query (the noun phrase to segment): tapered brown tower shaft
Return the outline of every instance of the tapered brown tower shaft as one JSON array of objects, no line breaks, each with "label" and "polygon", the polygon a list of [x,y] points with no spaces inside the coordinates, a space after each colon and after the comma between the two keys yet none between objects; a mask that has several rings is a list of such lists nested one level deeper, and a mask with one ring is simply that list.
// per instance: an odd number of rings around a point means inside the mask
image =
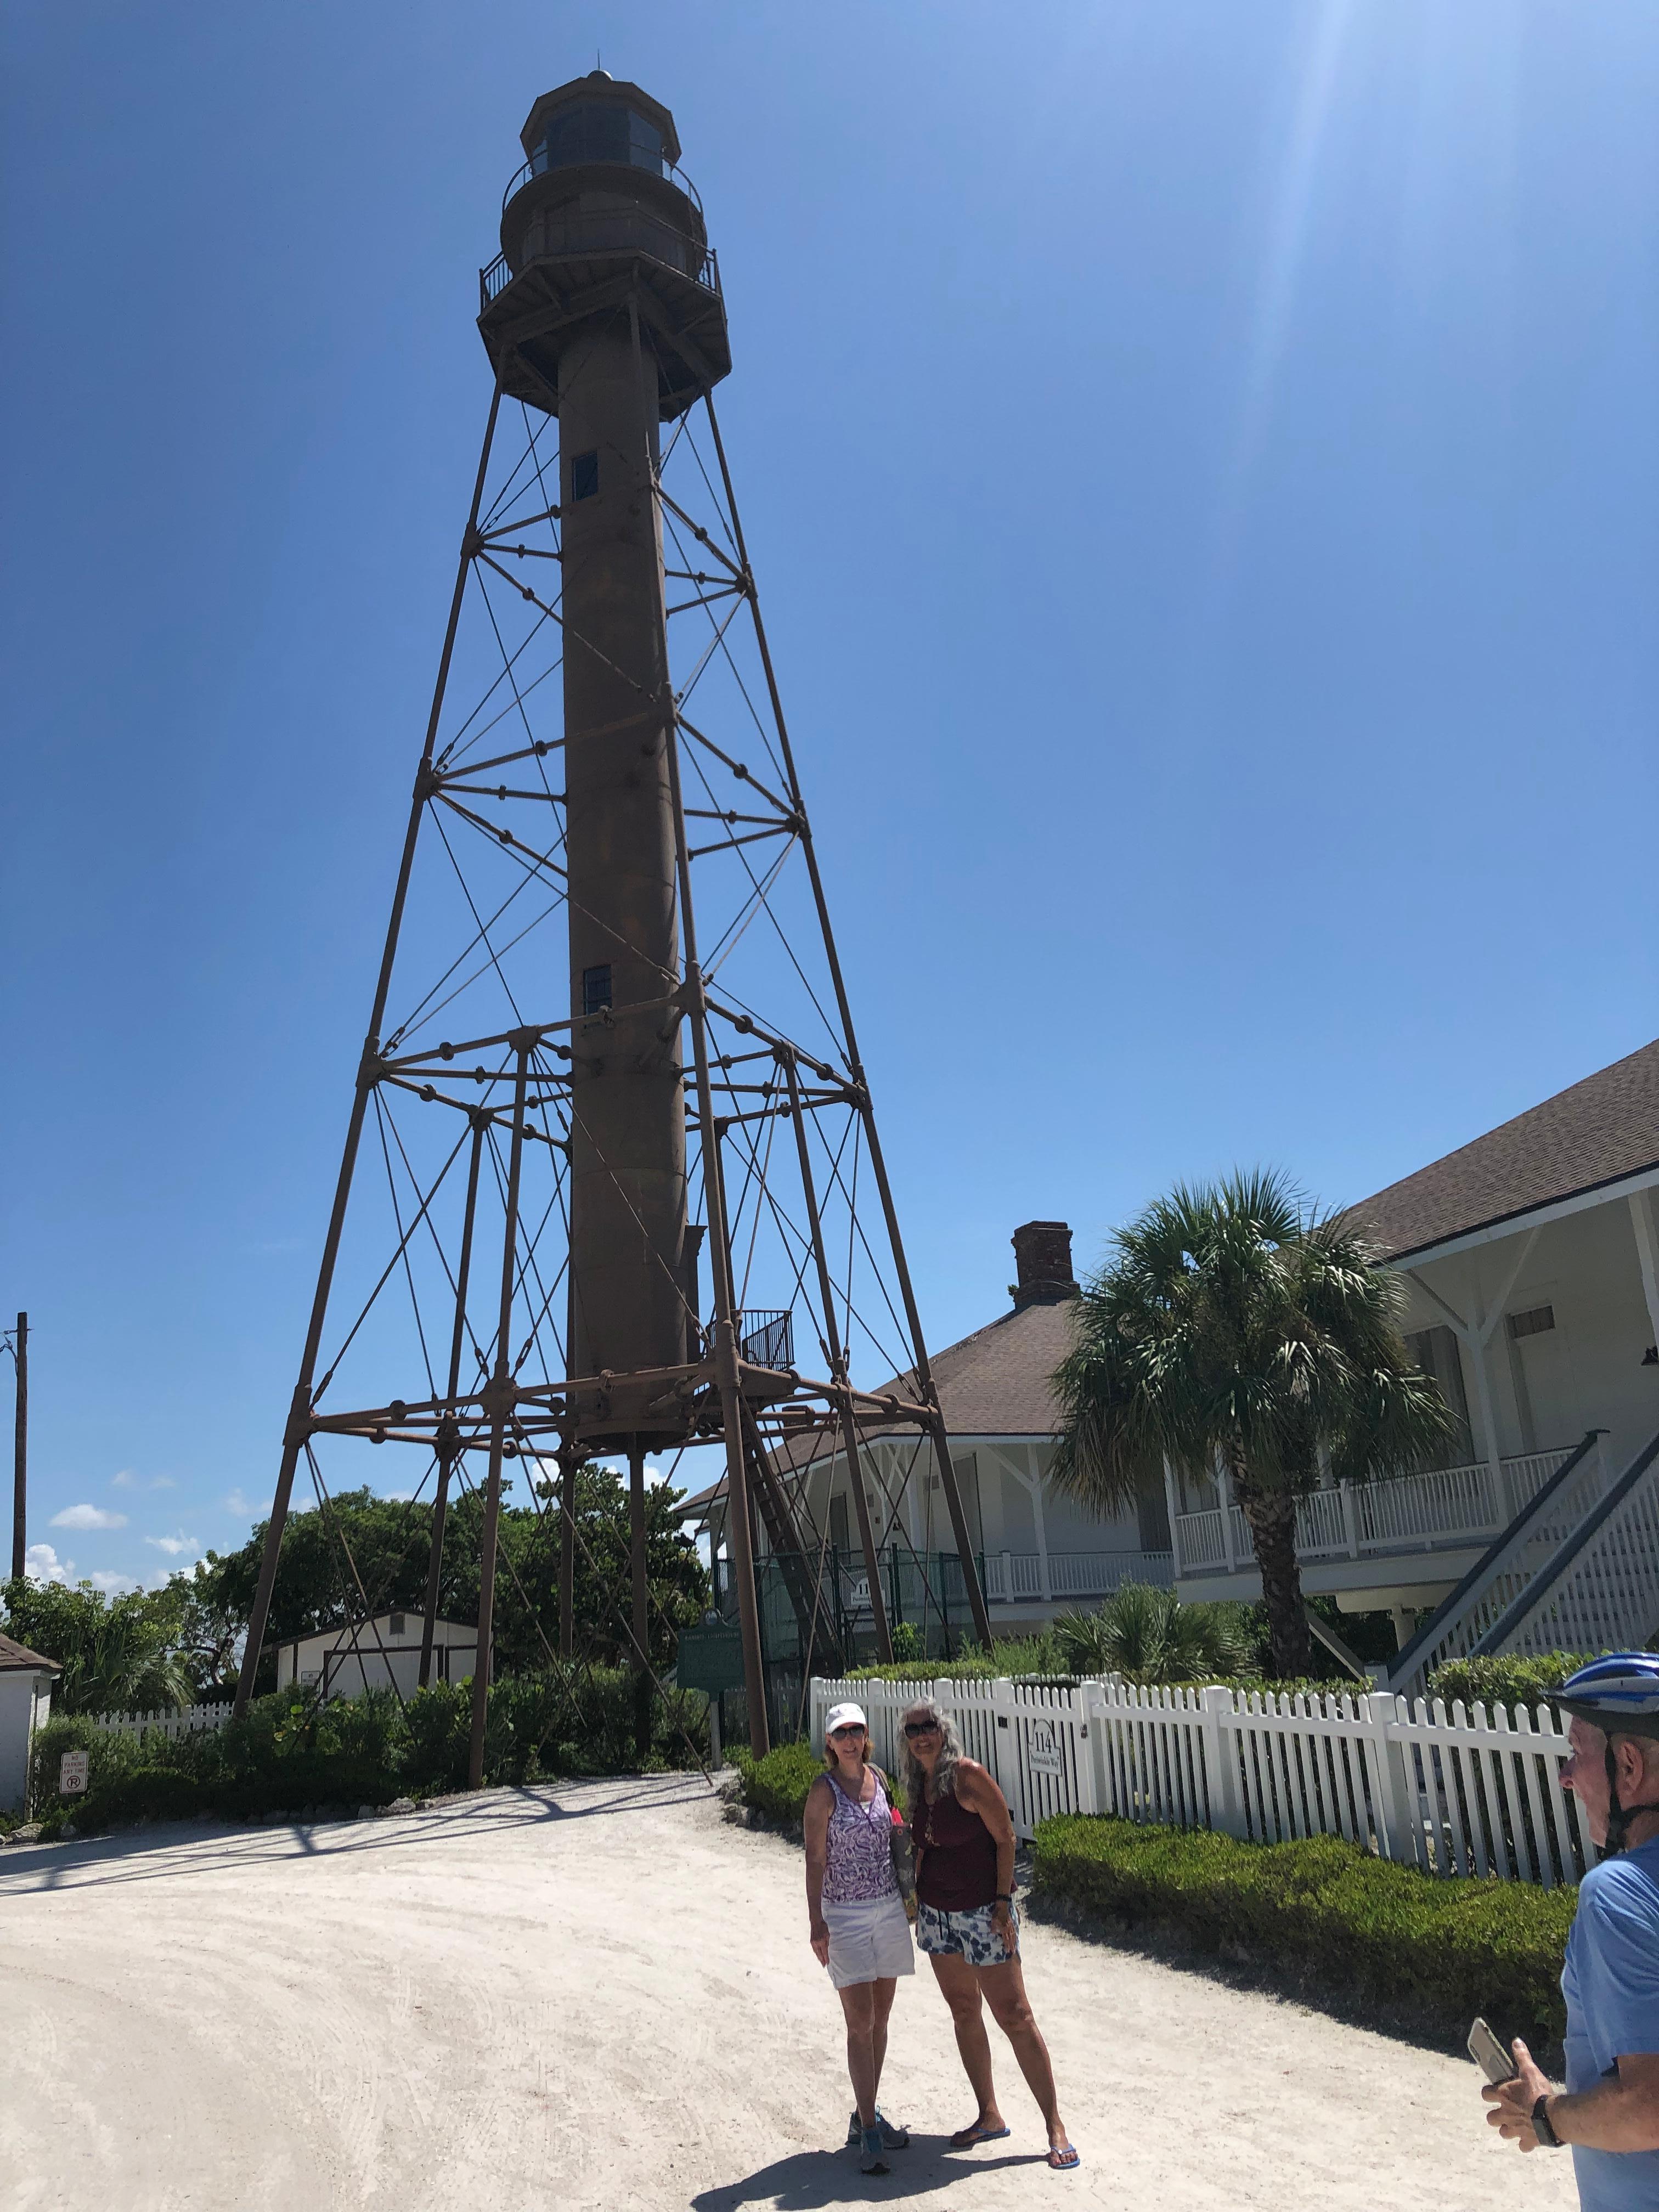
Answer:
[{"label": "tapered brown tower shaft", "polygon": [[680,981],[673,824],[663,744],[669,685],[662,561],[653,482],[659,418],[657,369],[627,314],[614,314],[596,327],[580,326],[562,346],[557,364],[561,431],[563,656],[572,1049],[571,1243],[575,1374],[668,1367],[685,1358],[684,1236],[687,1208],[684,1119],[678,1012],[664,1003]]},{"label": "tapered brown tower shaft", "polygon": [[[655,488],[659,424],[702,397],[730,367],[724,316],[701,212],[673,167],[679,151],[672,115],[637,87],[594,72],[538,100],[521,136],[529,161],[507,189],[501,224],[502,261],[487,279],[479,325],[504,391],[559,418],[568,939],[571,1005],[570,1366],[573,1375],[627,1374],[674,1366],[700,1353],[687,1333],[695,1300],[686,1244],[685,1100],[677,990],[681,980],[674,836],[665,749],[671,712],[662,547]],[[596,1391],[576,1407],[582,1440],[629,1434],[642,1443],[670,1443],[682,1431],[641,1432],[638,1395],[614,1408]]]}]

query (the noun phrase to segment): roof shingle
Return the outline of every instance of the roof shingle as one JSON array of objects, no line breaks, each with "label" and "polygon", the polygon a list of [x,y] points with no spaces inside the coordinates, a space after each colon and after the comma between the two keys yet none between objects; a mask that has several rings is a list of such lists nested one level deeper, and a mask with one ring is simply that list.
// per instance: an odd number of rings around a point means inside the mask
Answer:
[{"label": "roof shingle", "polygon": [[1654,1042],[1358,1204],[1349,1211],[1376,1234],[1387,1257],[1401,1257],[1659,1164],[1659,1041]]}]

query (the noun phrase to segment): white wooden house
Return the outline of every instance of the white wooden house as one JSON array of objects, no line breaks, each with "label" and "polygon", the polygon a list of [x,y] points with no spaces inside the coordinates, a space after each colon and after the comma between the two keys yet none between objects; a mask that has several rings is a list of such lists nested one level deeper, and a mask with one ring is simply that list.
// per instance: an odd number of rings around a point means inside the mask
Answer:
[{"label": "white wooden house", "polygon": [[[298,1684],[319,1686],[326,1698],[351,1698],[368,1689],[395,1686],[406,1698],[417,1688],[424,1616],[414,1612],[386,1612],[367,1623],[327,1630],[276,1645],[277,1688]],[[458,1682],[473,1674],[477,1648],[477,1626],[440,1619],[435,1621],[430,1680]]]},{"label": "white wooden house", "polygon": [[33,1732],[49,1718],[52,1684],[62,1670],[58,1662],[5,1636],[0,1634],[0,1808],[11,1811],[22,1810],[26,1798],[30,1747]]},{"label": "white wooden house", "polygon": [[[1478,1569],[1581,1446],[1583,1520],[1659,1433],[1659,1248],[1655,1194],[1659,1184],[1659,1043],[1656,1042],[1362,1201],[1352,1212],[1371,1229],[1410,1294],[1407,1328],[1420,1364],[1438,1378],[1458,1424],[1447,1465],[1380,1481],[1328,1487],[1301,1502],[1297,1532],[1304,1588],[1331,1595],[1342,1610],[1393,1609],[1402,1644],[1417,1613],[1438,1606]],[[1191,1598],[1260,1595],[1243,1515],[1208,1483],[1170,1485],[1176,1587]],[[1528,1556],[1564,1555],[1577,1526],[1562,1510]]]},{"label": "white wooden house", "polygon": [[[1014,1633],[1051,1620],[1061,1610],[1097,1603],[1128,1579],[1168,1585],[1173,1577],[1167,1504],[1163,1490],[1151,1487],[1133,1510],[1105,1521],[1057,1492],[1049,1478],[1057,1415],[1050,1378],[1070,1345],[1070,1304],[1077,1295],[1067,1224],[1032,1221],[1013,1233],[1016,1273],[1009,1310],[961,1340],[933,1354],[931,1360],[974,1549],[981,1559],[988,1605],[998,1633]],[[866,1494],[878,1551],[951,1552],[954,1544],[931,1444],[918,1446],[915,1427],[861,1423]],[[858,1562],[860,1539],[845,1454],[812,1438],[795,1446],[797,1468],[811,1462],[804,1488],[811,1520],[844,1559]],[[708,1528],[715,1552],[724,1549],[724,1480],[687,1501],[687,1521]],[[909,1377],[889,1384],[911,1395]]]},{"label": "white wooden house", "polygon": [[[1402,1647],[1437,1607],[1461,1607],[1462,1626],[1435,1630],[1444,1648],[1516,1648],[1529,1637],[1569,1649],[1659,1626],[1659,1044],[1652,1043],[1356,1206],[1410,1294],[1406,1328],[1421,1364],[1440,1380],[1458,1425],[1444,1464],[1372,1481],[1327,1486],[1299,1504],[1298,1544],[1304,1588],[1350,1612],[1391,1611]],[[1129,1512],[1102,1521],[1056,1492],[1049,1478],[1055,1414],[1049,1379],[1069,1345],[1070,1231],[1062,1223],[1027,1223],[1016,1233],[1012,1310],[935,1356],[933,1365],[994,1626],[1012,1632],[1100,1599],[1127,1578],[1171,1583],[1188,1599],[1259,1597],[1260,1583],[1243,1513],[1213,1481],[1170,1479]],[[951,1549],[950,1530],[927,1446],[910,1484],[898,1480],[916,1448],[914,1431],[884,1435],[875,1424],[860,1446],[872,1463],[867,1491],[878,1545],[892,1547],[896,1510],[907,1543],[924,1551]],[[848,1558],[859,1544],[843,1456],[825,1455],[806,1486],[812,1521]],[[689,1501],[687,1515],[723,1546],[724,1483]],[[1504,1619],[1528,1587],[1551,1617],[1543,1626]],[[1593,1590],[1618,1587],[1622,1611]]]}]

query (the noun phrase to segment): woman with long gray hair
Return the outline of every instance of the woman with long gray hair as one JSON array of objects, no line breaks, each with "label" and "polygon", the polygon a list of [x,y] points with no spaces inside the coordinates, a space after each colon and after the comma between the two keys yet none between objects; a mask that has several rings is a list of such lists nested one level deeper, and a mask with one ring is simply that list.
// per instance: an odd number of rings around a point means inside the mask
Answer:
[{"label": "woman with long gray hair", "polygon": [[1060,2117],[1051,2061],[1026,1994],[1019,1954],[1019,1918],[1013,1899],[1015,1834],[1006,1801],[988,1770],[965,1756],[955,1723],[932,1698],[912,1703],[903,1716],[903,1782],[916,1861],[917,1936],[952,2014],[957,2049],[978,2105],[974,2122],[951,2136],[952,2147],[965,2148],[1011,2134],[996,2100],[989,2042],[981,2014],[985,2003],[1009,2040],[1048,2130],[1049,2166],[1073,2171],[1080,2160]]}]

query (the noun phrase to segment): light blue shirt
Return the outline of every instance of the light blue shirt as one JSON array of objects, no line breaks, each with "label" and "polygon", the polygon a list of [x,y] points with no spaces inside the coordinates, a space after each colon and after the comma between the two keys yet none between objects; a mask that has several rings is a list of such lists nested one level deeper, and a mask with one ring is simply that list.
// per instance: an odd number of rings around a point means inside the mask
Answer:
[{"label": "light blue shirt", "polygon": [[[1585,1875],[1568,1944],[1561,1985],[1566,2005],[1565,2057],[1567,2089],[1576,2094],[1593,2087],[1622,2055],[1659,2054],[1659,1838],[1639,1848],[1603,1862]],[[1616,2153],[1572,2147],[1582,2212],[1659,2212],[1659,2151]]]}]

